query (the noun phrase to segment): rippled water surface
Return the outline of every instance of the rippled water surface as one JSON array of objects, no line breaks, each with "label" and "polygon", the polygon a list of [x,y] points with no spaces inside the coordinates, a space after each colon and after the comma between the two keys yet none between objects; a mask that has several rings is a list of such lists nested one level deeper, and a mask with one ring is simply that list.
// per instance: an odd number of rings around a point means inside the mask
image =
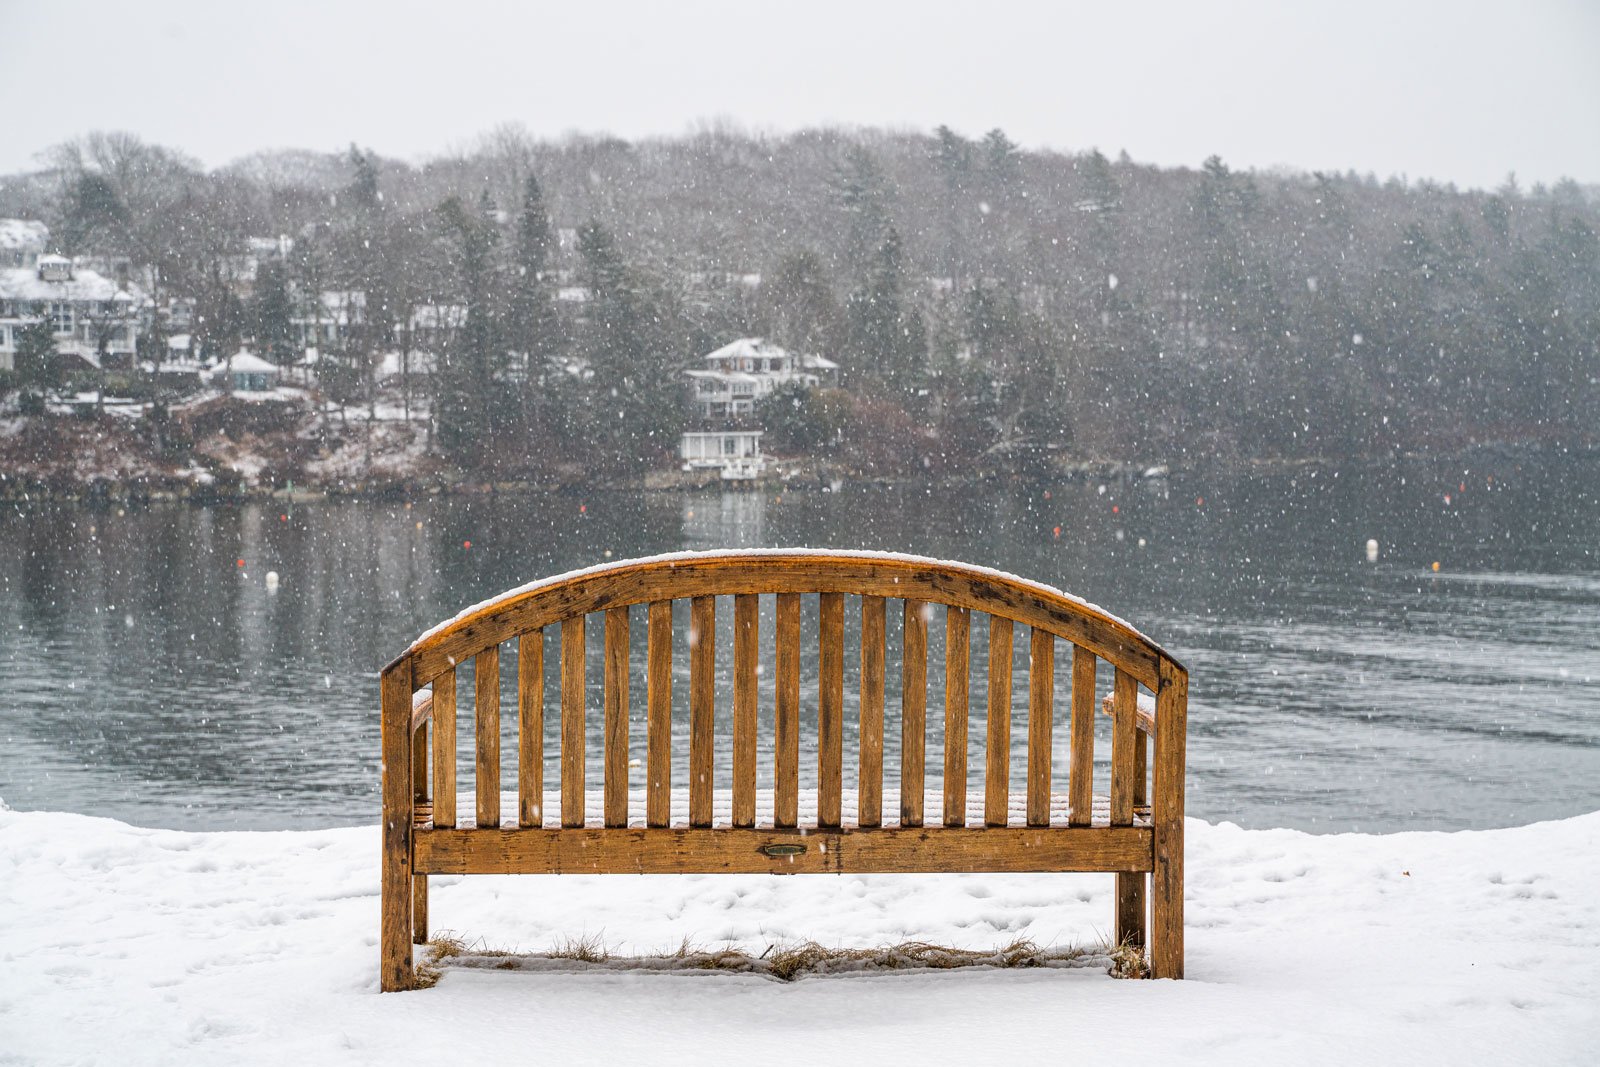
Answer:
[{"label": "rippled water surface", "polygon": [[[892,549],[989,564],[1062,586],[1126,618],[1174,652],[1191,670],[1189,813],[1208,819],[1319,830],[1489,827],[1600,809],[1600,470],[1593,461],[1499,459],[1488,464],[1175,477],[1162,482],[674,495],[603,493],[218,508],[8,510],[0,520],[0,798],[13,807],[86,811],[149,825],[188,827],[304,827],[376,820],[377,669],[422,630],[476,601],[545,574],[616,558],[687,548],[801,546]],[[928,765],[934,786],[942,759],[942,627],[936,618],[930,648]],[[633,754],[643,758],[643,611],[634,618]],[[982,676],[975,671],[970,767],[982,769]],[[463,679],[463,797],[471,796],[469,679]],[[591,688],[590,776],[599,784],[599,684]],[[1066,674],[1058,667],[1056,763],[1064,771]],[[675,714],[686,737],[687,662],[679,642]],[[888,767],[896,763],[895,678],[891,679]],[[986,661],[986,626],[973,621],[973,663]],[[504,780],[514,782],[515,741],[508,721]],[[814,605],[808,604],[802,634],[814,649]],[[509,702],[515,666],[509,650],[502,665]],[[590,662],[597,670],[600,626],[593,625]],[[1366,561],[1367,538],[1380,542],[1378,562]],[[1020,787],[1022,730],[1012,766]]]}]

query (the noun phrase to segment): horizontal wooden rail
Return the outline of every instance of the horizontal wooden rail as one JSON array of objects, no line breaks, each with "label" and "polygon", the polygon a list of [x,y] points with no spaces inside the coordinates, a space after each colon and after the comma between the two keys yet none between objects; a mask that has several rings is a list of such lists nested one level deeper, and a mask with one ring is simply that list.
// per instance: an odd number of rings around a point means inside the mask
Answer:
[{"label": "horizontal wooden rail", "polygon": [[418,687],[486,648],[554,622],[654,600],[742,594],[842,593],[924,601],[1000,615],[1079,645],[1132,674],[1142,684],[1154,691],[1164,650],[1123,621],[1051,587],[972,565],[908,556],[787,550],[683,555],[609,564],[532,585],[496,598],[420,638],[403,655],[412,657],[414,682]]},{"label": "horizontal wooden rail", "polygon": [[416,830],[416,870],[425,873],[861,873],[1077,871],[1144,872],[1153,869],[1152,832],[1147,826],[1074,830],[1027,828],[949,828],[937,827],[819,830],[712,828],[586,828],[537,832],[508,830]]}]

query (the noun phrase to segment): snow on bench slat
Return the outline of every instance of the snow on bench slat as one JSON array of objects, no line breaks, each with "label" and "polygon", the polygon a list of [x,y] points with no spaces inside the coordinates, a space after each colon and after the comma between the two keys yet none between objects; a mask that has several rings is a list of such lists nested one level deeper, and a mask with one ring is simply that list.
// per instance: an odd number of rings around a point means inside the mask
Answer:
[{"label": "snow on bench slat", "polygon": [[538,579],[479,602],[428,629],[415,640],[406,651],[411,652],[466,619],[503,603],[558,585],[633,566],[682,563],[735,556],[765,558],[842,558],[950,568],[979,576],[1017,584],[1033,592],[1066,600],[1125,629],[1138,640],[1155,645],[1148,637],[1125,620],[1082,598],[1053,586],[998,569],[969,563],[887,551],[802,548],[770,548],[747,550],[705,550],[683,551],[602,563]]}]

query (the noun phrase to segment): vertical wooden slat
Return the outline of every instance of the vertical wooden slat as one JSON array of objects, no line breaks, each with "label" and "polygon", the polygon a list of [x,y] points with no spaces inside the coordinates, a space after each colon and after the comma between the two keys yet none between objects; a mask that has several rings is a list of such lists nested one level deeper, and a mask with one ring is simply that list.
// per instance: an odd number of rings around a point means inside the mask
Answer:
[{"label": "vertical wooden slat", "polygon": [[1083,647],[1074,644],[1070,705],[1069,808],[1068,827],[1085,827],[1091,825],[1093,800],[1094,711],[1097,665],[1096,655]]},{"label": "vertical wooden slat", "polygon": [[1031,629],[1030,644],[1027,806],[1027,825],[1032,826],[1048,826],[1050,821],[1053,701],[1054,691],[1054,635],[1036,627]]},{"label": "vertical wooden slat", "polygon": [[518,636],[518,821],[520,827],[540,827],[543,821],[544,737],[544,636],[542,628]]},{"label": "vertical wooden slat", "polygon": [[603,819],[605,827],[626,827],[628,816],[628,731],[630,630],[628,607],[609,608],[604,615],[604,700]]},{"label": "vertical wooden slat", "polygon": [[427,943],[429,939],[428,902],[428,874],[412,874],[412,892],[413,914],[411,939],[413,944],[419,945]]},{"label": "vertical wooden slat", "polygon": [[1154,978],[1183,978],[1184,968],[1183,924],[1184,788],[1186,760],[1187,672],[1164,656],[1159,660],[1154,763],[1154,789],[1152,817],[1155,839],[1154,869],[1151,878],[1152,892],[1151,971]]},{"label": "vertical wooden slat", "polygon": [[800,640],[800,595],[795,593],[777,594],[776,659],[774,826],[780,828],[791,828],[797,826],[798,804]]},{"label": "vertical wooden slat", "polygon": [[1136,814],[1147,809],[1149,805],[1148,776],[1147,766],[1150,736],[1143,728],[1136,731],[1136,740],[1134,758],[1134,805]]},{"label": "vertical wooden slat", "polygon": [[969,713],[969,668],[970,612],[965,608],[949,607],[946,612],[946,667],[944,741],[944,825],[950,827],[964,827],[966,814],[968,717]]},{"label": "vertical wooden slat", "polygon": [[818,766],[818,827],[839,828],[842,820],[843,655],[843,593],[820,593],[819,621]]},{"label": "vertical wooden slat", "polygon": [[881,826],[883,732],[884,724],[886,602],[882,596],[862,596],[859,766],[858,773],[858,825],[865,828]]},{"label": "vertical wooden slat", "polygon": [[1110,826],[1128,826],[1132,824],[1134,788],[1135,731],[1135,715],[1138,684],[1135,678],[1118,667],[1114,672],[1112,712],[1113,724],[1110,793]]},{"label": "vertical wooden slat", "polygon": [[[413,731],[412,746],[412,787],[414,808],[428,804],[430,776],[428,761],[429,751],[428,725],[424,723]],[[414,873],[412,877],[412,944],[425,944],[428,939],[428,875]]]},{"label": "vertical wooden slat", "polygon": [[[1147,896],[1148,874],[1142,873],[1124,873],[1117,875],[1118,907],[1118,942],[1144,948],[1146,944]],[[1134,807],[1136,815],[1142,812],[1148,815],[1149,795],[1148,790],[1147,765],[1150,736],[1143,728],[1137,729],[1134,759]]]},{"label": "vertical wooden slat", "polygon": [[383,672],[380,682],[380,712],[382,827],[382,868],[380,884],[380,989],[387,991],[406,989],[413,983],[412,954],[413,891],[412,844],[413,831],[411,746],[409,734],[412,704],[412,660],[407,656]]},{"label": "vertical wooden slat", "polygon": [[428,799],[429,780],[428,753],[429,748],[427,724],[424,723],[413,732],[412,743],[412,784],[414,800],[419,803],[426,803]]},{"label": "vertical wooden slat", "polygon": [[716,632],[715,621],[715,597],[699,596],[691,599],[690,662],[690,707],[691,723],[689,768],[690,784],[690,826],[707,827],[712,825],[713,805],[714,703]]},{"label": "vertical wooden slat", "polygon": [[672,601],[664,600],[649,603],[647,624],[647,777],[646,824],[650,827],[667,827],[670,821],[671,765],[671,705]]},{"label": "vertical wooden slat", "polygon": [[580,615],[563,621],[561,631],[561,820],[563,828],[583,827],[585,818],[585,695],[586,617]]},{"label": "vertical wooden slat", "polygon": [[759,642],[759,600],[756,594],[741,594],[734,597],[733,779],[732,825],[743,828],[753,827],[755,822],[757,757]]},{"label": "vertical wooden slat", "polygon": [[991,615],[989,621],[989,651],[987,681],[988,702],[986,724],[985,825],[998,827],[1007,825],[1009,802],[1010,729],[1012,686],[1013,626],[1011,619]]},{"label": "vertical wooden slat", "polygon": [[921,827],[924,821],[924,787],[926,728],[926,692],[927,606],[924,601],[904,600],[902,666],[902,758],[900,792],[900,826]]},{"label": "vertical wooden slat", "polygon": [[476,763],[475,767],[476,825],[483,828],[497,828],[500,824],[500,686],[498,645],[493,645],[476,655],[474,671],[475,695]]},{"label": "vertical wooden slat", "polygon": [[456,733],[457,680],[455,671],[452,667],[437,677],[432,684],[432,717],[434,733],[433,783],[434,787],[433,824],[436,828],[454,828],[456,824],[456,768],[457,756]]}]

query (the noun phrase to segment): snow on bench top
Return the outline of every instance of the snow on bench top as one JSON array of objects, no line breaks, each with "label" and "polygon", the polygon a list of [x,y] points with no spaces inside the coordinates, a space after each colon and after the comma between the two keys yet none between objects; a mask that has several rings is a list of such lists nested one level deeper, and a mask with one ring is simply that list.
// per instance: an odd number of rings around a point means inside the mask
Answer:
[{"label": "snow on bench top", "polygon": [[911,554],[883,551],[804,548],[768,548],[762,549],[681,551],[603,563],[541,578],[483,600],[430,628],[418,637],[406,651],[412,651],[464,620],[497,605],[550,587],[631,566],[681,563],[735,556],[763,558],[824,557],[879,561],[957,569],[967,573],[1020,585],[1040,594],[1064,599],[1125,629],[1137,639],[1153,644],[1144,634],[1125,620],[1082,598],[1051,585],[998,569],[961,561],[939,559]]}]

